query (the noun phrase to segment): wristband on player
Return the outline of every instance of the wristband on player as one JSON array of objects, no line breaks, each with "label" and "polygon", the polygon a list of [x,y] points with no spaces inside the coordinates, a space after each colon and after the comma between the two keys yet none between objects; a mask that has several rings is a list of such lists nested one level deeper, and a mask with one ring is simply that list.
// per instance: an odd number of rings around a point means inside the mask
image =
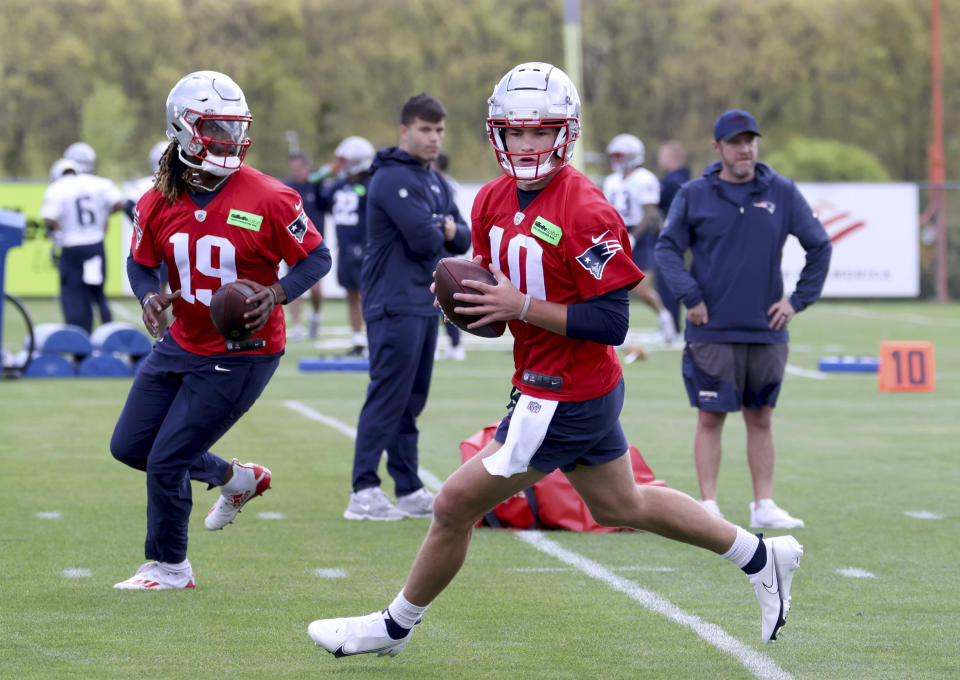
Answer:
[{"label": "wristband on player", "polygon": [[145,309],[149,301],[154,297],[158,296],[160,294],[156,293],[150,293],[143,299],[142,304],[142,308]]},{"label": "wristband on player", "polygon": [[271,286],[268,288],[270,289],[273,296],[273,298],[274,306],[278,306],[280,304],[279,300],[279,296],[277,290]]},{"label": "wristband on player", "polygon": [[521,311],[518,319],[522,321],[525,320],[527,314],[531,303],[531,295],[527,294]]}]

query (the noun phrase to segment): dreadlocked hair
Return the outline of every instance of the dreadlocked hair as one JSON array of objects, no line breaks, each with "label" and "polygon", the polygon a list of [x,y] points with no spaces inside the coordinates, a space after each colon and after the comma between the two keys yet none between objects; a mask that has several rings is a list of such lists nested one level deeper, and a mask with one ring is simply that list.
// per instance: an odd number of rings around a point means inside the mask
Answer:
[{"label": "dreadlocked hair", "polygon": [[181,192],[189,186],[184,178],[185,173],[191,169],[179,159],[178,145],[171,141],[161,158],[158,170],[155,177],[154,186],[163,196],[167,203],[171,205],[175,204],[179,199]]}]

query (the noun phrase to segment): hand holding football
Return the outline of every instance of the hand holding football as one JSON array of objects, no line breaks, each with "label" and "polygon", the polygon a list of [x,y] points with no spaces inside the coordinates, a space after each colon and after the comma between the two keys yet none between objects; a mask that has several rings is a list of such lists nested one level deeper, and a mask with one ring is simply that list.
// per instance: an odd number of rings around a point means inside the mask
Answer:
[{"label": "hand holding football", "polygon": [[248,339],[254,334],[253,330],[245,327],[250,320],[244,318],[243,314],[256,308],[256,303],[247,304],[246,299],[254,295],[254,290],[243,282],[234,281],[221,286],[213,295],[210,302],[210,313],[211,319],[218,332],[228,340],[241,341]]},{"label": "hand holding football", "polygon": [[453,299],[454,293],[464,293],[477,294],[478,290],[462,285],[464,280],[478,281],[496,285],[498,280],[485,268],[469,259],[461,258],[443,258],[437,264],[435,276],[435,291],[437,300],[446,317],[460,329],[477,336],[490,338],[499,337],[506,331],[506,321],[495,321],[476,328],[466,327],[481,317],[475,315],[459,314],[454,311],[455,307],[472,307],[473,303]]}]

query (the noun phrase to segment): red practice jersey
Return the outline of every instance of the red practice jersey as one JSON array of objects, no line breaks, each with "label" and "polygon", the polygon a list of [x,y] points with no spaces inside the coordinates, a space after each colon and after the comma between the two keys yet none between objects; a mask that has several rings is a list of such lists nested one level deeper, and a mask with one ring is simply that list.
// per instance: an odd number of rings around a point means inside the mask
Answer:
[{"label": "red practice jersey", "polygon": [[[157,190],[150,190],[140,200],[136,209],[131,250],[135,261],[145,266],[158,267],[164,261],[169,269],[171,291],[181,290],[181,297],[173,303],[174,320],[170,329],[171,335],[182,348],[198,355],[225,354],[225,340],[211,322],[209,305],[213,293],[224,284],[243,278],[268,286],[276,282],[279,261],[284,260],[292,266],[320,244],[323,239],[304,212],[300,194],[279,181],[247,166],[241,166],[208,205],[201,210],[185,191],[174,205],[169,205]],[[255,337],[266,340],[266,346],[249,353],[272,354],[282,351],[285,345],[285,326],[282,308],[277,305],[265,326]]]},{"label": "red practice jersey", "polygon": [[[486,184],[475,198],[472,214],[474,255],[482,255],[484,267],[491,263],[501,269],[518,289],[538,299],[569,305],[624,287],[633,287],[643,279],[643,273],[633,264],[628,235],[621,216],[606,199],[601,191],[580,172],[566,165],[522,212],[519,208],[516,179],[505,175]],[[617,385],[622,374],[619,358],[612,346],[563,336],[517,319],[508,323],[514,338],[515,373],[511,382],[525,394],[558,401],[581,401],[603,396]]]}]

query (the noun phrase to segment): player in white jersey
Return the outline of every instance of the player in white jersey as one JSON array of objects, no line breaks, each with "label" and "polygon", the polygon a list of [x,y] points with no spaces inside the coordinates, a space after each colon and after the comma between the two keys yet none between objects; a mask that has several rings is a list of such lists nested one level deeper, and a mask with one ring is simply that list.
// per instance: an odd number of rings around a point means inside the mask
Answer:
[{"label": "player in white jersey", "polygon": [[[672,343],[677,336],[672,315],[664,307],[660,297],[650,282],[654,264],[652,253],[661,223],[659,210],[660,186],[658,178],[650,171],[643,167],[645,149],[641,140],[632,134],[619,134],[612,139],[605,149],[613,172],[603,181],[603,193],[620,214],[626,225],[632,240],[634,262],[648,275],[633,291],[640,298],[658,315],[661,335],[665,343]],[[641,345],[629,345],[625,359],[629,362],[645,355]]]},{"label": "player in white jersey", "polygon": [[58,162],[53,169],[63,173],[46,189],[40,213],[60,250],[59,269],[61,289],[60,298],[65,322],[82,327],[89,333],[92,329],[94,303],[98,306],[102,324],[112,320],[104,292],[105,272],[105,254],[103,242],[109,216],[124,207],[124,198],[118,188],[109,180],[90,174],[76,172],[77,166]]}]

